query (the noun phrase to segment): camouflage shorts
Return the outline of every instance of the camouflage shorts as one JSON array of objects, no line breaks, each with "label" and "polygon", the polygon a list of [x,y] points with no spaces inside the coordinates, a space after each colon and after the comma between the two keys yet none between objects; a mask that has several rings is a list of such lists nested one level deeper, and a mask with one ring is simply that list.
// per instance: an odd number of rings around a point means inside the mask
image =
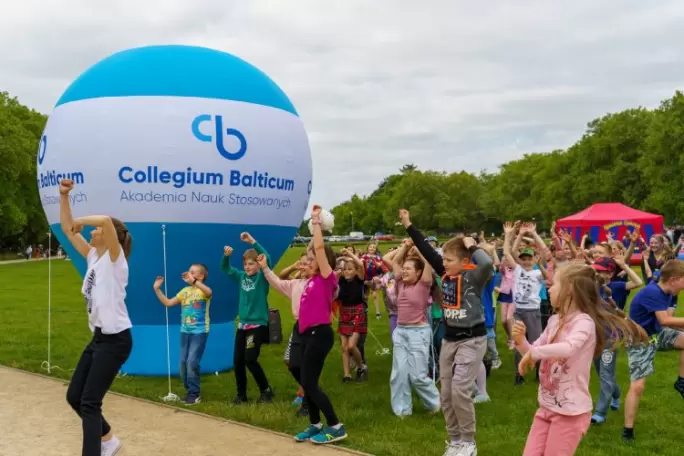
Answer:
[{"label": "camouflage shorts", "polygon": [[627,349],[630,378],[632,382],[645,378],[654,373],[654,360],[656,351],[664,351],[672,349],[677,338],[684,333],[680,331],[670,328],[662,328],[660,332],[651,341],[651,343],[647,344],[628,346]]}]

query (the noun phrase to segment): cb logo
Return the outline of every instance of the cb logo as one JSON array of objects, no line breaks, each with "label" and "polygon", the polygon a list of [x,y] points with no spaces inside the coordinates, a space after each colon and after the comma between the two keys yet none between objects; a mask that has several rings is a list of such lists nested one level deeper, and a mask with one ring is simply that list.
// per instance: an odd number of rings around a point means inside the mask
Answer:
[{"label": "cb logo", "polygon": [[45,157],[47,144],[47,136],[43,135],[41,138],[38,149],[38,155],[37,153],[38,161],[38,165],[42,165],[43,162]]},{"label": "cb logo", "polygon": [[[247,148],[247,142],[244,136],[239,130],[231,128],[224,129],[222,115],[213,115],[207,114],[203,114],[196,117],[192,123],[192,134],[199,140],[205,142],[215,142],[216,148],[221,156],[229,160],[237,160],[241,158],[245,155]],[[240,145],[239,149],[235,152],[231,152],[225,149],[224,142],[224,130],[226,135],[236,137]],[[212,120],[214,125],[215,138],[210,134],[206,134],[199,130],[202,123],[212,123]]]}]

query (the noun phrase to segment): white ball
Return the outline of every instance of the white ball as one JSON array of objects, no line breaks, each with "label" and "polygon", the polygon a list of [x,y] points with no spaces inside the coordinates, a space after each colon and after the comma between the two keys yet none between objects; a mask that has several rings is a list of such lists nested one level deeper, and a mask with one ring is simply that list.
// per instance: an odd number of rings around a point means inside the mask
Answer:
[{"label": "white ball", "polygon": [[[334,215],[330,212],[324,209],[321,209],[320,216],[321,225],[322,231],[326,231],[331,232],[334,226]],[[313,234],[313,223],[309,219],[308,227],[311,234]]]}]

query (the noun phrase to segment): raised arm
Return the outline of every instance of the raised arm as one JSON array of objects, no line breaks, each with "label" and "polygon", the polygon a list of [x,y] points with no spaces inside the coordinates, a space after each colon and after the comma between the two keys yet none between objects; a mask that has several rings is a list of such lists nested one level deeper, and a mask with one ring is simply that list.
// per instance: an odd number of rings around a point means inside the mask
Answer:
[{"label": "raised arm", "polygon": [[270,268],[272,266],[271,259],[267,251],[247,232],[242,232],[240,238],[242,241],[252,246],[256,251],[260,255],[264,255]]},{"label": "raised arm", "polygon": [[257,262],[261,268],[264,275],[270,286],[283,295],[291,299],[292,295],[294,280],[284,280],[279,277],[269,268],[267,256],[260,254],[257,258]]},{"label": "raised arm", "polygon": [[504,258],[509,265],[514,268],[517,263],[515,259],[512,254],[512,250],[511,239],[515,232],[516,228],[516,224],[509,222],[505,222],[503,227],[504,231]]},{"label": "raised arm", "polygon": [[548,279],[548,272],[544,262],[542,258],[541,259],[541,255],[537,254],[538,255],[537,264],[541,273],[543,281],[549,280]]},{"label": "raised arm", "polygon": [[463,240],[465,246],[471,253],[473,262],[476,264],[476,269],[472,271],[474,279],[478,284],[483,285],[490,279],[493,273],[493,261],[490,255],[488,254],[482,249],[478,247],[475,240],[470,237],[465,237]]},{"label": "raised arm", "polygon": [[417,249],[439,276],[444,275],[445,271],[442,258],[439,254],[425,239],[424,235],[416,228],[411,224],[409,211],[402,209],[399,212],[400,219],[402,223]]},{"label": "raised arm", "polygon": [[635,271],[626,263],[625,258],[620,253],[616,253],[613,258],[615,262],[626,274],[629,280],[625,285],[626,290],[630,290],[641,287],[643,285],[643,281]]},{"label": "raised arm", "polygon": [[399,249],[396,249],[389,252],[382,257],[382,260],[386,267],[391,270],[392,269],[393,259],[397,253]]},{"label": "raised arm", "polygon": [[395,278],[401,277],[404,259],[411,245],[411,240],[405,240],[402,244],[397,250],[396,254],[393,258],[392,266],[392,270]]},{"label": "raised arm", "polygon": [[70,206],[69,193],[73,188],[74,185],[72,179],[62,179],[60,182],[59,193],[60,191],[60,223],[62,230],[67,238],[79,254],[86,258],[92,247],[81,234],[79,225],[75,227]]},{"label": "raised arm", "polygon": [[355,264],[356,268],[357,277],[363,281],[365,275],[364,266],[364,262],[354,254],[354,253],[347,249],[342,249],[340,253],[347,259]]},{"label": "raised arm", "polygon": [[204,294],[207,299],[211,298],[213,294],[212,290],[208,286],[204,284],[202,280],[197,279],[190,274],[191,273],[187,271],[182,273],[182,277],[183,281],[189,285],[197,287]]},{"label": "raised arm", "polygon": [[543,240],[539,235],[536,229],[536,224],[532,223],[528,223],[526,226],[527,233],[532,236],[538,248],[538,252],[542,263],[546,264],[547,260],[546,259],[550,253],[548,248]]},{"label": "raised arm", "polygon": [[232,247],[226,246],[224,248],[224,255],[222,258],[220,267],[221,271],[225,273],[229,277],[234,280],[239,282],[240,278],[240,271],[239,271],[231,265],[230,261],[233,251]]},{"label": "raised arm", "polygon": [[433,281],[433,269],[430,265],[425,259],[418,249],[416,247],[415,251],[424,263],[424,268],[420,280],[425,283],[431,285]]},{"label": "raised arm", "polygon": [[[278,278],[282,279],[283,280],[289,279],[293,271],[299,267],[299,261],[297,261],[297,262],[289,266],[288,266],[282,270],[277,274]],[[265,269],[264,272],[265,274]]]},{"label": "raised arm", "polygon": [[153,288],[157,297],[162,304],[167,307],[171,307],[180,304],[180,300],[176,297],[170,299],[162,292],[160,288],[164,281],[164,277],[157,277],[153,285]]},{"label": "raised arm", "polygon": [[102,228],[103,233],[106,246],[112,263],[116,262],[122,250],[119,242],[117,233],[113,223],[110,217],[101,215],[96,215],[92,216],[87,216],[78,218],[73,221],[75,227],[87,226],[98,227]]},{"label": "raised arm", "polygon": [[629,234],[630,242],[629,246],[625,255],[625,262],[629,263],[630,260],[633,255],[635,249],[640,236],[639,229],[635,228],[633,232]]},{"label": "raised arm", "polygon": [[320,214],[321,210],[320,206],[314,206],[312,213],[311,222],[313,226],[313,248],[316,260],[322,277],[326,279],[333,273],[333,269],[329,263],[325,251],[325,245],[322,231],[320,223]]},{"label": "raised arm", "polygon": [[650,267],[649,261],[651,253],[650,248],[646,248],[642,254],[642,260],[641,265],[642,275],[647,282],[651,281],[653,273]]}]

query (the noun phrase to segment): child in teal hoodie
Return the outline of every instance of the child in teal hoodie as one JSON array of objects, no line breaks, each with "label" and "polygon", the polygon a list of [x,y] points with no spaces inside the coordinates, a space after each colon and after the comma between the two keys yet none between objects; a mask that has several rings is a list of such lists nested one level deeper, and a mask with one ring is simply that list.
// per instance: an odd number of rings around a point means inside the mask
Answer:
[{"label": "child in teal hoodie", "polygon": [[236,334],[234,350],[234,369],[237,387],[237,395],[233,402],[234,406],[247,402],[247,377],[246,372],[248,368],[261,391],[259,403],[271,403],[274,395],[263,369],[258,361],[261,345],[268,342],[269,334],[268,330],[269,310],[267,298],[269,291],[269,285],[257,262],[257,256],[262,255],[266,256],[267,262],[271,267],[271,260],[264,248],[248,233],[241,233],[240,240],[254,246],[243,254],[243,272],[230,265],[230,258],[234,249],[228,246],[224,247],[224,256],[221,263],[221,270],[229,277],[237,282],[240,288],[239,294],[238,327]]}]

